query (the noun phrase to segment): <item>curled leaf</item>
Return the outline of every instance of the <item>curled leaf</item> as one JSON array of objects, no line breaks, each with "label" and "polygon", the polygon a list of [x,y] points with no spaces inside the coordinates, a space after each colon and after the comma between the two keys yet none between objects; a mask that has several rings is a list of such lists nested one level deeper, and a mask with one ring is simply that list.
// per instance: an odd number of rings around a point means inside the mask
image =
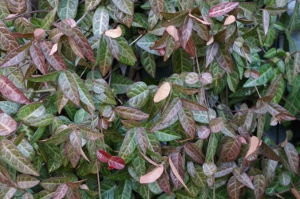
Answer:
[{"label": "curled leaf", "polygon": [[159,165],[156,167],[151,171],[140,177],[139,182],[142,184],[151,183],[156,181],[162,174],[164,170],[164,166],[163,165]]},{"label": "curled leaf", "polygon": [[168,82],[166,82],[162,84],[157,91],[154,97],[154,102],[156,103],[161,101],[168,97],[169,94],[171,90],[171,84]]},{"label": "curled leaf", "polygon": [[117,38],[121,36],[122,34],[122,28],[121,30],[120,26],[116,26],[118,27],[115,29],[110,29],[105,31],[104,34],[109,37],[112,38]]}]

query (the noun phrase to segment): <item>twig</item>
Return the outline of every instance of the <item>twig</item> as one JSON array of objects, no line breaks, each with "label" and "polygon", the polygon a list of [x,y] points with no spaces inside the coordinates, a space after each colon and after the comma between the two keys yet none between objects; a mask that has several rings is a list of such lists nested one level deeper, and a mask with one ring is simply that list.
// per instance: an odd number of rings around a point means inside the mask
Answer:
[{"label": "twig", "polygon": [[130,46],[132,45],[139,40],[143,35],[144,34],[140,34],[138,38],[137,38],[132,42],[128,45]]}]

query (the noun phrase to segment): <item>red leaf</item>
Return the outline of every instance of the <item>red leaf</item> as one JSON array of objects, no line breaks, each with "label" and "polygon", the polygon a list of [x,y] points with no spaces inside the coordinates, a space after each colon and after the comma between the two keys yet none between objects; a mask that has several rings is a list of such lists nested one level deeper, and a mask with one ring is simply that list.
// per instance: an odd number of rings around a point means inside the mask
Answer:
[{"label": "red leaf", "polygon": [[0,90],[3,95],[10,100],[17,103],[24,104],[29,104],[30,102],[28,98],[24,95],[22,91],[17,88],[6,76],[0,76]]},{"label": "red leaf", "polygon": [[98,150],[96,156],[97,154],[97,157],[101,162],[106,163],[108,162],[111,157],[111,155],[107,153],[107,152],[102,150]]},{"label": "red leaf", "polygon": [[193,24],[193,19],[188,16],[187,16],[184,21],[184,24],[182,28],[182,35],[180,39],[182,47],[185,49],[188,42],[191,36],[192,32]]},{"label": "red leaf", "polygon": [[125,166],[125,161],[121,158],[116,156],[112,156],[108,161],[108,168],[113,168],[119,170],[123,169]]},{"label": "red leaf", "polygon": [[177,178],[173,171],[174,170],[170,170],[170,174],[171,178],[176,190],[179,189],[179,188],[182,184],[178,178],[180,176],[181,179],[184,179],[184,172],[183,168],[182,157],[180,153],[176,152],[174,153],[172,153],[169,158],[173,163],[179,175]]},{"label": "red leaf", "polygon": [[119,116],[125,119],[132,120],[144,120],[148,118],[149,116],[149,115],[143,112],[138,109],[129,107],[121,106],[117,106],[119,107],[114,108],[115,113]]},{"label": "red leaf", "polygon": [[229,2],[225,3],[221,3],[213,7],[209,10],[209,17],[218,17],[226,14],[236,8],[239,4],[238,2]]},{"label": "red leaf", "polygon": [[7,54],[7,55],[2,62],[1,61],[0,67],[7,67],[12,66],[18,64],[26,58],[27,52],[26,54],[28,48],[30,47],[31,43],[28,43],[24,45],[14,49]]},{"label": "red leaf", "polygon": [[160,188],[166,193],[171,195],[172,194],[171,189],[170,183],[169,181],[169,177],[166,171],[163,171],[162,175],[157,179],[157,182]]}]

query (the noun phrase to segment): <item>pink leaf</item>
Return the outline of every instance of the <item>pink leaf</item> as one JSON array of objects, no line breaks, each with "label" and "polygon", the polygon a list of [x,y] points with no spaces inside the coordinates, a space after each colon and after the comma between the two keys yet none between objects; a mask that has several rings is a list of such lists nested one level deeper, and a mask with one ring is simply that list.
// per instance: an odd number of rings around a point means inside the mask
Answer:
[{"label": "pink leaf", "polygon": [[123,169],[125,166],[125,161],[121,158],[116,156],[112,156],[108,161],[108,165],[109,167],[107,168],[113,168],[119,170]]},{"label": "pink leaf", "polygon": [[222,16],[226,14],[236,8],[239,4],[238,2],[229,2],[225,3],[221,3],[213,7],[209,10],[209,17],[213,17],[211,18]]}]

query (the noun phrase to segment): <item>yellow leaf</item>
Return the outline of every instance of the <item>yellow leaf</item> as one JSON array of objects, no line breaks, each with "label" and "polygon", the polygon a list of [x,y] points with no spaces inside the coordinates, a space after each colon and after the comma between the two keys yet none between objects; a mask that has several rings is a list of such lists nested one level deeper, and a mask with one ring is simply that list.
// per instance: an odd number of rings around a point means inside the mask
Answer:
[{"label": "yellow leaf", "polygon": [[112,38],[117,38],[121,36],[122,34],[122,28],[121,30],[120,26],[116,26],[118,27],[116,29],[112,29],[106,30],[104,34],[109,37]]}]

